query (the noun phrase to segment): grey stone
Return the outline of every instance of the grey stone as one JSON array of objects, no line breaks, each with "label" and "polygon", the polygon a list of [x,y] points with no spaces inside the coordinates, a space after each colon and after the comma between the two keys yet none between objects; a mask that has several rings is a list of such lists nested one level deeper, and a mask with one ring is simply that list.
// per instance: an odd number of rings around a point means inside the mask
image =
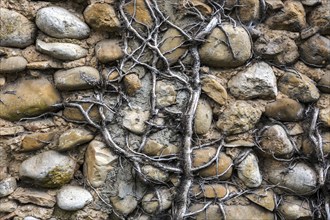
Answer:
[{"label": "grey stone", "polygon": [[328,72],[327,70],[323,76],[322,76],[317,85],[320,90],[325,93],[330,93],[330,70],[328,70]]},{"label": "grey stone", "polygon": [[128,110],[128,109],[124,112],[123,125],[124,127],[134,133],[139,134],[139,135],[144,133],[146,128],[145,120],[146,122],[149,118],[149,114],[150,115],[149,111],[144,111],[140,109],[136,108],[135,109],[133,108],[132,110]]},{"label": "grey stone", "polygon": [[60,90],[66,91],[79,90],[90,89],[94,87],[100,80],[100,75],[97,69],[94,68],[89,66],[85,66],[81,67],[78,67],[66,70],[60,70],[56,72],[55,72],[54,76],[55,86]]},{"label": "grey stone", "polygon": [[95,45],[95,52],[98,59],[101,63],[106,63],[114,61],[121,59],[124,55],[124,54],[120,45],[120,41],[116,39],[106,39],[108,40],[103,40],[99,42]]},{"label": "grey stone", "polygon": [[23,162],[20,166],[19,173],[20,178],[24,180],[33,180],[36,184],[41,186],[46,187],[52,188],[61,186],[69,182],[72,178],[75,170],[76,162],[70,157],[59,153],[55,151],[50,150],[31,157]]},{"label": "grey stone", "polygon": [[116,196],[114,197],[110,197],[110,200],[112,205],[116,211],[125,216],[129,214],[134,211],[137,206],[138,203],[135,197],[131,196],[127,196],[123,198],[118,197],[120,196]]},{"label": "grey stone", "polygon": [[18,56],[13,56],[15,57],[4,58],[0,60],[0,74],[14,73],[19,72],[25,69],[27,65],[27,61],[24,57]]},{"label": "grey stone", "polygon": [[146,165],[142,167],[141,168],[142,173],[148,177],[149,178],[155,181],[160,182],[166,182],[168,180],[169,176],[169,174],[168,173],[150,165]]},{"label": "grey stone", "polygon": [[52,37],[59,38],[72,38],[79,39],[88,38],[90,31],[90,29],[86,23],[85,23],[76,16],[67,10],[63,8],[55,6],[47,7],[41,9],[37,12],[36,19],[36,24],[40,30]]},{"label": "grey stone", "polygon": [[172,85],[163,81],[159,81],[156,83],[156,87],[157,105],[160,107],[166,107],[171,105],[176,104],[176,100],[177,92],[175,91],[175,87]]},{"label": "grey stone", "polygon": [[263,98],[270,99],[276,97],[277,93],[276,78],[271,67],[267,63],[263,62],[258,63],[254,64],[243,71],[239,73],[232,77],[228,83],[228,87],[230,91],[236,98],[243,99]]},{"label": "grey stone", "polygon": [[0,182],[0,198],[3,197],[7,196],[14,192],[14,191],[17,187],[16,179],[13,177],[9,177],[1,181]]},{"label": "grey stone", "polygon": [[47,43],[40,40],[36,40],[36,50],[40,52],[48,55],[57,59],[68,61],[76,60],[81,58],[87,56],[88,51],[80,46],[76,44],[70,43]]},{"label": "grey stone", "polygon": [[4,8],[0,8],[0,46],[10,47],[14,47],[23,48],[33,44],[35,38],[36,32],[36,28],[33,22],[29,21],[27,18],[13,10],[9,10]]},{"label": "grey stone", "polygon": [[249,153],[242,162],[240,162],[237,166],[237,170],[238,176],[243,182],[247,187],[258,187],[260,186],[262,181],[262,177],[259,169],[258,160],[256,156],[254,154],[250,153]]},{"label": "grey stone", "polygon": [[24,203],[24,204],[28,203],[32,203],[40,206],[49,207],[54,207],[54,206],[56,202],[55,197],[49,194],[45,191],[31,188],[17,188],[14,193],[12,193],[10,197],[14,199],[19,201],[20,203]]},{"label": "grey stone", "polygon": [[313,213],[309,204],[308,200],[303,200],[297,197],[291,196],[283,196],[280,205],[278,206],[278,210],[285,219],[313,219]]},{"label": "grey stone", "polygon": [[316,34],[301,44],[299,48],[301,59],[308,64],[316,65],[325,66],[330,63],[330,46],[329,48],[330,43],[330,39],[321,35],[317,34]]},{"label": "grey stone", "polygon": [[210,105],[207,100],[203,99],[200,99],[198,102],[194,120],[194,130],[197,134],[201,135],[206,134],[209,130],[211,126],[212,120],[212,109]]},{"label": "grey stone", "polygon": [[59,191],[56,196],[57,200],[57,204],[61,209],[69,211],[73,211],[81,209],[94,200],[93,199],[93,198],[89,191],[79,186],[76,186],[69,185],[62,187]]},{"label": "grey stone", "polygon": [[303,119],[304,113],[304,106],[298,102],[292,99],[286,98],[281,98],[283,99],[278,99],[274,102],[268,103],[265,108],[265,115],[274,119],[282,121],[297,121]]}]

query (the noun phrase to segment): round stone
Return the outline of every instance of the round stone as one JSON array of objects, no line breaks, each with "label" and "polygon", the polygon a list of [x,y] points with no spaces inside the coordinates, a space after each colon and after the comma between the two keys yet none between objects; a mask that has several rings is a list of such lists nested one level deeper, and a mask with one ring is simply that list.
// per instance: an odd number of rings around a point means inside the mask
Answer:
[{"label": "round stone", "polygon": [[21,71],[25,69],[27,64],[27,60],[23,57],[19,56],[15,56],[13,57],[5,58],[0,60],[0,74],[2,73],[6,74],[7,73],[15,73]]},{"label": "round stone", "polygon": [[94,200],[93,199],[93,198],[89,191],[81,187],[68,185],[61,188],[57,194],[56,199],[57,197],[57,204],[61,209],[69,211],[73,211],[81,209]]}]

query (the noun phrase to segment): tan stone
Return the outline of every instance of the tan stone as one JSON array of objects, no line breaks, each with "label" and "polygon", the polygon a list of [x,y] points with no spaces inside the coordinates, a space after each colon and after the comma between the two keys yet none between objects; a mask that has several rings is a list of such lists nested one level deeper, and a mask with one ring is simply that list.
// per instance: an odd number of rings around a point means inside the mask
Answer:
[{"label": "tan stone", "polygon": [[107,63],[121,59],[124,55],[120,45],[120,41],[115,39],[111,39],[109,40],[103,40],[97,43],[95,47],[95,52],[98,60],[102,63]]},{"label": "tan stone", "polygon": [[258,20],[260,16],[260,4],[258,0],[240,0],[239,2],[240,6],[238,9],[238,14],[241,22],[246,23],[251,21]]},{"label": "tan stone", "polygon": [[110,32],[117,31],[120,26],[120,22],[113,7],[108,4],[104,3],[94,3],[96,4],[89,5],[85,10],[83,14],[86,21],[93,29]]},{"label": "tan stone", "polygon": [[330,94],[326,94],[322,93],[318,101],[317,102],[317,106],[320,110],[319,115],[319,121],[324,125],[327,127],[330,127]]},{"label": "tan stone", "polygon": [[303,62],[299,61],[294,64],[295,71],[296,70],[301,73],[305,75],[314,81],[317,82],[321,79],[322,75],[326,75],[322,69],[321,68],[317,68],[313,67],[313,68],[306,65]]},{"label": "tan stone", "polygon": [[21,151],[31,151],[40,149],[45,146],[52,141],[53,137],[54,139],[55,132],[49,132],[47,133],[33,133],[25,136],[23,140],[22,139]]},{"label": "tan stone", "polygon": [[146,165],[142,167],[141,168],[142,173],[152,180],[159,182],[165,182],[169,179],[169,175],[168,173],[150,165]]},{"label": "tan stone", "polygon": [[177,93],[174,86],[169,83],[167,83],[163,81],[157,81],[156,86],[157,105],[161,107],[166,107],[171,105],[176,104],[176,99]]},{"label": "tan stone", "polygon": [[206,134],[209,130],[211,126],[212,120],[212,109],[210,105],[207,100],[204,99],[200,99],[198,102],[194,120],[194,130],[196,133],[197,134],[201,135]]},{"label": "tan stone", "polygon": [[308,17],[308,20],[311,25],[319,27],[321,31],[321,34],[325,35],[329,35],[330,33],[330,12],[328,7],[329,5],[329,3],[325,3],[327,4],[323,4],[315,8],[311,12]]},{"label": "tan stone", "polygon": [[246,198],[260,206],[270,211],[273,211],[275,208],[275,195],[273,191],[269,189],[268,190],[264,189],[258,189],[254,191],[253,192],[253,193],[245,195]]},{"label": "tan stone", "polygon": [[323,75],[319,81],[317,87],[318,85],[318,87],[321,91],[326,93],[330,93],[330,70],[327,70],[324,75]]},{"label": "tan stone", "polygon": [[245,186],[252,188],[258,187],[260,186],[262,181],[262,177],[259,169],[258,160],[256,156],[252,153],[249,153],[237,166],[236,168],[239,179],[241,179]]},{"label": "tan stone", "polygon": [[15,136],[19,134],[24,132],[25,131],[23,126],[12,126],[10,127],[1,127],[0,132],[0,136],[6,136],[15,135]]},{"label": "tan stone", "polygon": [[270,103],[267,104],[265,110],[265,115],[274,119],[282,121],[297,121],[302,119],[303,117],[304,110],[304,106],[302,105],[298,102],[292,99],[286,98],[281,98],[283,99],[278,99],[274,102]]},{"label": "tan stone", "polygon": [[144,111],[138,108],[132,109],[133,110],[128,110],[128,109],[124,112],[123,125],[125,128],[132,132],[140,135],[144,133],[147,127],[146,126],[145,122],[149,119],[150,113],[149,111]]},{"label": "tan stone", "polygon": [[121,198],[118,196],[114,196],[116,197],[110,197],[110,200],[113,207],[116,211],[125,216],[129,214],[134,211],[137,206],[138,203],[135,197],[133,196],[126,196],[125,198]]},{"label": "tan stone", "polygon": [[57,144],[56,150],[60,151],[64,151],[69,150],[75,147],[88,142],[92,140],[94,137],[94,135],[90,132],[84,129],[76,128],[77,129],[72,129],[68,130],[61,134],[58,141],[58,146]]},{"label": "tan stone", "polygon": [[153,23],[153,20],[149,12],[149,10],[145,2],[145,0],[132,0],[124,6],[124,9],[127,14],[131,16],[135,15],[134,16],[134,18],[137,22],[142,23],[148,27],[152,27]]},{"label": "tan stone", "polygon": [[182,45],[184,42],[184,38],[180,32],[177,29],[173,28],[169,28],[165,33],[161,41],[162,43],[159,49],[165,57],[170,65],[176,63],[181,56],[188,50],[184,48],[183,49]]},{"label": "tan stone", "polygon": [[0,59],[0,74],[4,74],[13,73],[19,72],[25,69],[27,65],[27,61],[24,57],[18,56],[13,56],[15,57],[4,58]]},{"label": "tan stone", "polygon": [[4,87],[0,93],[0,117],[11,121],[18,120],[24,117],[29,117],[34,116],[53,110],[52,105],[59,103],[61,99],[59,94],[54,87],[48,80],[44,78],[36,79],[21,80],[13,84],[9,84],[5,87]]},{"label": "tan stone", "polygon": [[170,145],[165,145],[158,142],[154,140],[150,139],[148,139],[143,149],[143,153],[150,156],[162,156],[174,154],[177,154],[179,151],[178,147],[174,145],[168,144]]},{"label": "tan stone", "polygon": [[313,213],[309,204],[308,200],[299,199],[298,197],[290,196],[284,196],[281,201],[280,206],[279,204],[278,210],[282,215],[285,219],[313,219]]},{"label": "tan stone", "polygon": [[[84,116],[78,108],[72,107],[66,107],[63,111],[63,116],[67,118],[68,119],[78,121],[86,121],[86,120]],[[90,118],[94,121],[99,121],[101,118],[97,106],[93,106],[91,109],[91,111],[89,113]],[[83,103],[81,104],[82,108],[86,111],[88,109],[89,109],[92,104],[87,103]]]},{"label": "tan stone", "polygon": [[126,90],[126,93],[131,96],[135,94],[142,86],[142,84],[138,76],[139,75],[133,74],[129,74],[125,76],[124,79],[123,79]]},{"label": "tan stone", "polygon": [[330,61],[330,46],[329,48],[330,43],[330,39],[321,35],[317,34],[310,38],[300,45],[299,49],[301,58],[303,61],[309,64],[321,66],[326,66]]},{"label": "tan stone", "polygon": [[191,187],[191,192],[193,196],[199,198],[203,197],[208,198],[220,198],[218,199],[224,198],[227,194],[229,190],[225,185],[219,184],[210,184],[206,185],[202,184],[204,185],[193,185],[192,189]]},{"label": "tan stone", "polygon": [[158,211],[163,211],[171,207],[173,198],[174,196],[173,192],[169,189],[159,189],[157,193],[158,193],[159,197],[157,195],[156,192],[146,193],[142,199],[142,206],[143,210],[150,214],[154,213]]},{"label": "tan stone", "polygon": [[31,188],[24,188],[18,187],[10,197],[14,199],[19,201],[20,203],[24,203],[24,204],[28,203],[32,203],[39,206],[48,207],[54,207],[54,206],[56,202],[55,196],[53,196],[49,194],[44,190],[40,189],[39,190]]},{"label": "tan stone", "polygon": [[213,10],[212,9],[208,4],[206,4],[204,0],[188,0],[188,3],[192,6],[196,8],[204,15],[211,15]]},{"label": "tan stone", "polygon": [[219,83],[215,77],[208,76],[208,77],[203,78],[201,82],[202,84],[202,90],[211,98],[216,102],[221,105],[225,105],[227,101],[227,97],[228,97],[226,89]]}]

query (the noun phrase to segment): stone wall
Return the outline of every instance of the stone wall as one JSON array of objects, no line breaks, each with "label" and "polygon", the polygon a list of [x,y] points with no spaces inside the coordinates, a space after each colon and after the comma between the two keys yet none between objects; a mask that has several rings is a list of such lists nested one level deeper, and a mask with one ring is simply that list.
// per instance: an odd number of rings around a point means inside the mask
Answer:
[{"label": "stone wall", "polygon": [[329,162],[330,148],[330,6],[328,0],[168,0],[0,0],[0,219],[30,220],[37,219],[65,220],[70,219],[139,219],[218,219],[330,219],[330,186]]}]

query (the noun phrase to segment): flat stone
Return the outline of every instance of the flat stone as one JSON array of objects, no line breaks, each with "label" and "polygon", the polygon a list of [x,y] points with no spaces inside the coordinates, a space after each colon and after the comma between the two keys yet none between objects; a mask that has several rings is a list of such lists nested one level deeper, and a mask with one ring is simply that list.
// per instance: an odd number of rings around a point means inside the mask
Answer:
[{"label": "flat stone", "polygon": [[[320,30],[321,34],[325,35],[329,35],[330,33],[330,12],[328,9],[328,3],[326,3],[314,8],[309,14],[307,20],[310,25],[318,27]],[[307,0],[314,2],[319,0]],[[303,4],[305,3],[303,2],[302,2]]]},{"label": "flat stone", "polygon": [[290,158],[294,152],[294,147],[290,141],[286,132],[280,125],[273,125],[271,126],[266,128],[266,129],[262,134],[260,141],[260,146],[264,152],[265,151],[268,155],[273,155],[277,157],[288,158]]},{"label": "flat stone", "polygon": [[45,78],[40,78],[38,79],[34,79],[20,80],[16,83],[10,84],[4,87],[0,93],[0,100],[2,101],[0,104],[0,118],[12,121],[18,120],[24,117],[36,116],[43,113],[53,110],[52,105],[59,103],[61,99],[59,94],[52,84]]},{"label": "flat stone", "polygon": [[145,120],[146,122],[149,118],[149,114],[150,115],[149,111],[144,111],[140,109],[136,108],[137,109],[127,110],[124,112],[123,125],[125,128],[132,132],[140,135],[144,133],[146,128]]},{"label": "flat stone", "polygon": [[275,208],[275,195],[273,191],[269,189],[268,190],[264,189],[256,189],[250,194],[245,195],[246,199],[247,198],[254,203],[270,211],[273,211]]},{"label": "flat stone", "polygon": [[28,217],[31,219],[31,216],[33,219],[31,220],[35,220],[49,219],[52,217],[53,210],[55,209],[46,207],[41,207],[36,205],[30,204],[26,204],[28,205],[22,205],[18,207],[15,211],[16,217],[17,217],[22,219]]},{"label": "flat stone", "polygon": [[110,200],[113,207],[116,211],[125,216],[126,216],[134,211],[137,206],[138,203],[135,197],[131,196],[127,196],[123,198],[118,197],[120,196],[116,196],[114,197],[110,197]]},{"label": "flat stone", "polygon": [[221,28],[214,28],[211,33],[207,38],[205,42],[201,46],[199,50],[200,58],[202,63],[211,67],[228,68],[237,67],[243,65],[251,57],[252,53],[252,48],[251,41],[250,37],[248,33],[244,28],[240,26],[234,27],[233,25],[225,23],[226,24],[222,24]]},{"label": "flat stone", "polygon": [[258,63],[254,64],[243,71],[240,72],[231,78],[228,83],[228,87],[232,95],[240,99],[252,99],[256,98],[269,99],[276,97],[277,91],[276,78],[272,69],[267,63],[263,62]]},{"label": "flat stone", "polygon": [[212,99],[220,105],[224,105],[227,103],[227,99],[228,97],[226,89],[220,84],[215,76],[206,76],[208,77],[204,77],[201,81],[202,85],[202,91]]},{"label": "flat stone", "polygon": [[282,99],[278,99],[274,102],[268,103],[265,108],[265,112],[264,114],[269,117],[273,118],[280,121],[290,121],[288,122],[294,121],[298,121],[302,119],[303,119],[304,113],[304,106],[298,102],[292,99],[286,98],[280,98]]},{"label": "flat stone", "polygon": [[169,179],[169,175],[168,173],[150,165],[146,165],[141,167],[141,170],[144,175],[153,180],[159,182],[165,182]]},{"label": "flat stone", "polygon": [[297,195],[309,195],[313,194],[317,186],[317,174],[313,168],[309,165],[303,162],[297,162],[292,168],[289,163],[284,162],[280,162],[273,160],[269,159],[264,162],[264,166],[262,166],[263,172],[265,174],[266,180],[270,181],[273,184],[281,186],[284,186],[283,190],[293,193]]},{"label": "flat stone", "polygon": [[3,197],[7,196],[14,192],[17,187],[16,179],[13,177],[10,177],[6,178],[0,181],[0,198]]},{"label": "flat stone", "polygon": [[254,106],[254,105],[244,101],[236,101],[235,103],[229,104],[227,108],[220,114],[217,122],[216,125],[221,131],[227,134],[236,134],[244,132],[249,130],[252,129],[259,120],[261,116],[262,112],[258,107]]},{"label": "flat stone", "polygon": [[184,38],[180,32],[177,29],[173,28],[169,28],[164,34],[161,41],[162,43],[159,49],[167,60],[170,65],[171,65],[177,62],[182,55],[188,50],[184,48],[183,49]]},{"label": "flat stone", "polygon": [[266,24],[272,29],[282,30],[295,31],[299,31],[303,28],[306,27],[305,11],[303,6],[300,1],[285,1],[284,4],[283,10],[277,13],[270,17],[266,20]]},{"label": "flat stone", "polygon": [[166,107],[177,103],[176,102],[177,93],[174,86],[163,81],[157,81],[156,86],[156,101],[158,106],[161,107]]},{"label": "flat stone", "polygon": [[[86,121],[85,117],[84,116],[78,108],[74,107],[65,107],[65,108],[63,111],[63,116],[67,118],[68,119],[78,121]],[[94,105],[91,109],[89,113],[89,117],[94,121],[100,121],[101,117],[99,113],[98,107]],[[79,105],[81,105],[84,111],[85,111],[91,107],[89,106],[93,105],[88,103],[83,103]]]},{"label": "flat stone", "polygon": [[59,191],[56,196],[57,204],[61,209],[69,211],[73,211],[78,210],[83,208],[88,204],[93,201],[93,198],[89,191],[79,186],[76,186],[69,185],[62,187]]},{"label": "flat stone", "polygon": [[278,210],[285,219],[313,219],[313,209],[312,211],[308,201],[304,200],[294,196],[284,196],[281,201],[280,205],[278,206]]},{"label": "flat stone", "polygon": [[100,80],[100,75],[97,69],[94,68],[89,66],[85,66],[81,67],[78,67],[67,70],[60,70],[56,72],[55,71],[54,77],[55,85],[59,90],[66,91],[81,90],[90,89],[94,87]]},{"label": "flat stone", "polygon": [[253,154],[249,153],[242,162],[240,162],[237,166],[237,172],[238,176],[243,182],[247,187],[253,188],[261,186],[262,178],[259,168],[258,161],[257,157]]},{"label": "flat stone", "polygon": [[24,152],[36,150],[40,149],[47,145],[47,144],[51,142],[55,135],[55,132],[39,133],[36,132],[36,133],[29,134],[24,137],[22,141],[21,149],[20,150]]},{"label": "flat stone", "polygon": [[59,153],[55,151],[50,150],[31,157],[21,163],[19,171],[19,175],[22,180],[32,180],[36,184],[45,187],[52,188],[59,187],[67,183],[72,179],[76,166],[76,162],[70,157]]},{"label": "flat stone", "polygon": [[139,23],[141,23],[145,25],[149,28],[151,28],[153,25],[153,20],[149,12],[148,6],[147,5],[144,0],[131,0],[131,1],[124,5],[124,9],[127,14],[131,17],[135,16],[134,17],[134,19]]},{"label": "flat stone", "polygon": [[212,109],[209,103],[204,99],[200,99],[198,102],[198,103],[194,119],[194,130],[196,133],[197,134],[201,135],[206,134],[209,130],[210,129],[213,117],[212,116]]},{"label": "flat stone", "polygon": [[151,139],[148,139],[143,149],[143,153],[150,156],[163,156],[167,155],[176,154],[179,152],[179,148],[177,146],[169,144],[163,144]]},{"label": "flat stone", "polygon": [[90,33],[90,30],[86,23],[85,23],[79,18],[72,13],[65,9],[60,7],[54,6],[42,8],[37,12],[36,17],[36,24],[41,31],[52,37],[59,38],[66,38],[83,39],[88,37]]},{"label": "flat stone", "polygon": [[278,89],[283,93],[287,95],[291,98],[293,99],[297,99],[299,101],[304,103],[313,102],[318,100],[320,96],[319,92],[315,84],[311,79],[306,76],[296,72],[287,71],[278,81]]},{"label": "flat stone", "polygon": [[21,203],[25,204],[30,203],[35,204],[40,206],[49,207],[54,207],[54,206],[56,202],[55,196],[53,196],[49,194],[44,190],[29,188],[22,188],[20,187],[16,189],[14,193],[12,193],[10,197],[13,199],[17,200]]},{"label": "flat stone", "polygon": [[133,74],[129,74],[125,76],[123,80],[125,86],[126,92],[127,94],[131,96],[135,94],[140,88],[141,90],[142,85],[141,81],[138,76],[139,75]]},{"label": "flat stone", "polygon": [[15,57],[4,58],[0,60],[0,74],[4,74],[13,73],[19,72],[25,70],[25,69],[27,65],[27,61],[24,57],[18,56],[13,56]]},{"label": "flat stone", "polygon": [[330,39],[327,38],[318,34],[316,34],[310,38],[300,45],[299,49],[301,58],[305,63],[315,65],[326,66],[330,61],[330,46],[329,48],[330,43]]},{"label": "flat stone", "polygon": [[80,46],[76,44],[70,43],[47,43],[37,39],[36,44],[36,50],[40,52],[41,53],[46,54],[57,59],[66,61],[70,61],[79,59],[87,56],[88,50],[87,50]]},{"label": "flat stone", "polygon": [[24,132],[25,130],[23,126],[12,126],[10,127],[1,127],[0,134],[0,136],[10,136],[14,135],[15,136],[19,134]]},{"label": "flat stone", "polygon": [[9,200],[5,198],[4,199],[0,199],[0,213],[9,213],[13,212],[17,209],[18,205],[14,200]]},{"label": "flat stone", "polygon": [[27,18],[13,10],[9,10],[4,8],[0,8],[0,21],[1,25],[0,26],[0,46],[9,47],[13,47],[24,48],[34,43],[36,32],[36,27],[33,22],[29,21]]},{"label": "flat stone", "polygon": [[70,129],[61,134],[58,140],[58,144],[56,148],[56,150],[60,151],[64,151],[69,150],[75,147],[86,143],[90,141],[94,138],[94,135],[90,132],[84,129],[76,128],[74,129]]},{"label": "flat stone", "polygon": [[107,175],[114,167],[117,160],[117,155],[111,152],[109,148],[104,143],[99,141],[93,140],[94,141],[90,142],[85,153],[84,172],[85,177],[87,178],[90,184],[94,187],[98,187],[102,186],[105,182]]},{"label": "flat stone", "polygon": [[120,45],[120,41],[116,39],[107,39],[99,42],[95,45],[95,51],[97,59],[102,63],[107,63],[115,61],[121,59],[124,55],[124,54]]},{"label": "flat stone", "polygon": [[[172,191],[169,189],[161,189],[156,193],[157,192],[146,193],[142,199],[142,206],[143,210],[149,214],[152,214],[157,212],[158,211],[162,212],[163,211],[170,208],[172,204],[173,200],[172,202],[174,196]],[[159,198],[158,196],[159,194]]]},{"label": "flat stone", "polygon": [[120,26],[120,22],[116,14],[116,12],[114,8],[110,5],[106,3],[96,3],[88,6],[85,10],[83,14],[86,21],[93,29],[98,30],[111,32],[116,31],[118,30]]},{"label": "flat stone", "polygon": [[204,184],[202,185],[193,185],[191,189],[191,192],[192,196],[199,198],[203,198],[201,197],[213,199],[216,198],[220,198],[218,199],[224,198],[227,194],[229,190],[224,184]]}]

